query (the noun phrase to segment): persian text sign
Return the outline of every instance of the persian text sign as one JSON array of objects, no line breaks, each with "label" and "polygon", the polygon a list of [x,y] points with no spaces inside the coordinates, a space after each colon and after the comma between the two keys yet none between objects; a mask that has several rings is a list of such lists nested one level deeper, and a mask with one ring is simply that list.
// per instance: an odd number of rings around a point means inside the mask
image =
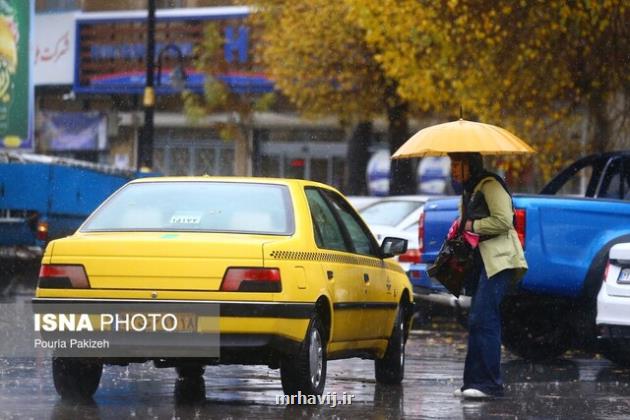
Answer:
[{"label": "persian text sign", "polygon": [[0,0],[0,148],[29,149],[33,148],[30,126],[31,120],[30,102],[32,89],[29,83],[30,68],[29,61],[29,41],[31,6],[32,2],[21,0]]},{"label": "persian text sign", "polygon": [[73,81],[74,66],[75,24],[75,13],[56,13],[56,14],[35,15],[34,32],[35,53],[33,68],[34,85],[71,85]]}]

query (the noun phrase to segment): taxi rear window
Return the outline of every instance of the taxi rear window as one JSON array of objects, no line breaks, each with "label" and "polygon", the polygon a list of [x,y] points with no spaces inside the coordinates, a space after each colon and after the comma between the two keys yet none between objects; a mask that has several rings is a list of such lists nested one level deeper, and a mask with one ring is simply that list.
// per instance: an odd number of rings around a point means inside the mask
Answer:
[{"label": "taxi rear window", "polygon": [[202,231],[288,235],[294,232],[293,211],[288,188],[283,185],[251,183],[216,182],[147,182],[127,185],[109,198],[80,228],[81,232],[102,231]]}]

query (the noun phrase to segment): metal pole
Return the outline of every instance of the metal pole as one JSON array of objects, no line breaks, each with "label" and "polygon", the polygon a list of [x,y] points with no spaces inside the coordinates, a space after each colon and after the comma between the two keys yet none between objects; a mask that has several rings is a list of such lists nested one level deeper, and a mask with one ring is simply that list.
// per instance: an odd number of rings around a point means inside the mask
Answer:
[{"label": "metal pole", "polygon": [[148,0],[147,40],[146,57],[146,81],[143,98],[144,114],[144,123],[139,144],[138,160],[137,164],[138,170],[151,170],[153,165],[153,148],[154,126],[154,112],[155,102],[154,79],[155,51],[155,9],[155,0]]}]

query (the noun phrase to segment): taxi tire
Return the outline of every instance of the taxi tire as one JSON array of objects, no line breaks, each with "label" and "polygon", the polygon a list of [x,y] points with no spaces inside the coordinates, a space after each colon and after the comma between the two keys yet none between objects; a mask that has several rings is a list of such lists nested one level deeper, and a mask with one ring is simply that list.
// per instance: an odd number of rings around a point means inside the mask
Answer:
[{"label": "taxi tire", "polygon": [[405,355],[405,317],[401,305],[399,307],[392,334],[389,341],[385,354],[383,358],[375,360],[375,376],[377,383],[392,385],[397,385],[401,383],[404,377]]},{"label": "taxi tire", "polygon": [[[326,338],[325,327],[318,316],[314,316],[311,320],[304,342],[302,344],[298,353],[291,356],[286,356],[281,360],[280,367],[281,380],[283,391],[285,395],[296,395],[299,391],[303,395],[322,395],[325,385],[327,368],[326,345]],[[311,377],[312,370],[311,355],[314,346],[321,355],[321,370],[319,380],[317,384],[313,384]],[[314,336],[319,338],[319,344],[311,345]]]},{"label": "taxi tire", "polygon": [[206,395],[205,381],[202,375],[195,375],[191,376],[181,376],[175,381],[174,394],[176,404],[184,404],[204,402]]},{"label": "taxi tire", "polygon": [[52,369],[54,385],[57,392],[63,399],[78,400],[90,399],[98,388],[102,374],[103,366],[100,362],[88,359],[72,358],[53,357],[52,364]]},{"label": "taxi tire", "polygon": [[195,378],[203,376],[205,371],[202,365],[186,365],[184,366],[180,366],[176,367],[176,371],[178,375],[178,378],[184,379],[191,378]]}]

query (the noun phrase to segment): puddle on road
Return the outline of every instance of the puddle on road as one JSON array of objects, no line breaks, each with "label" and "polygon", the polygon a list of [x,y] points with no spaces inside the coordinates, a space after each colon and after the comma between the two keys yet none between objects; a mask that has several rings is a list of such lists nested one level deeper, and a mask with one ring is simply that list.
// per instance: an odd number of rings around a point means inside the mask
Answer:
[{"label": "puddle on road", "polygon": [[207,367],[202,383],[183,383],[177,381],[174,369],[157,369],[148,363],[126,367],[105,366],[102,383],[92,402],[79,404],[59,401],[50,374],[50,361],[39,359],[0,359],[0,406],[3,412],[0,417],[20,419],[25,418],[63,419],[180,418],[254,418],[258,420],[281,418],[366,418],[370,419],[407,418],[509,418],[520,417],[607,418],[624,417],[630,410],[630,370],[618,369],[605,360],[581,358],[536,364],[528,363],[506,354],[503,368],[507,391],[506,398],[483,402],[460,401],[452,396],[453,390],[460,386],[465,354],[465,333],[456,331],[450,332],[415,331],[407,347],[408,355],[405,380],[402,387],[379,386],[374,381],[373,361],[355,359],[329,362],[326,393],[336,393],[339,399],[344,393],[355,395],[352,405],[286,406],[276,403],[276,397],[282,395],[279,372],[265,367],[232,365]]}]

